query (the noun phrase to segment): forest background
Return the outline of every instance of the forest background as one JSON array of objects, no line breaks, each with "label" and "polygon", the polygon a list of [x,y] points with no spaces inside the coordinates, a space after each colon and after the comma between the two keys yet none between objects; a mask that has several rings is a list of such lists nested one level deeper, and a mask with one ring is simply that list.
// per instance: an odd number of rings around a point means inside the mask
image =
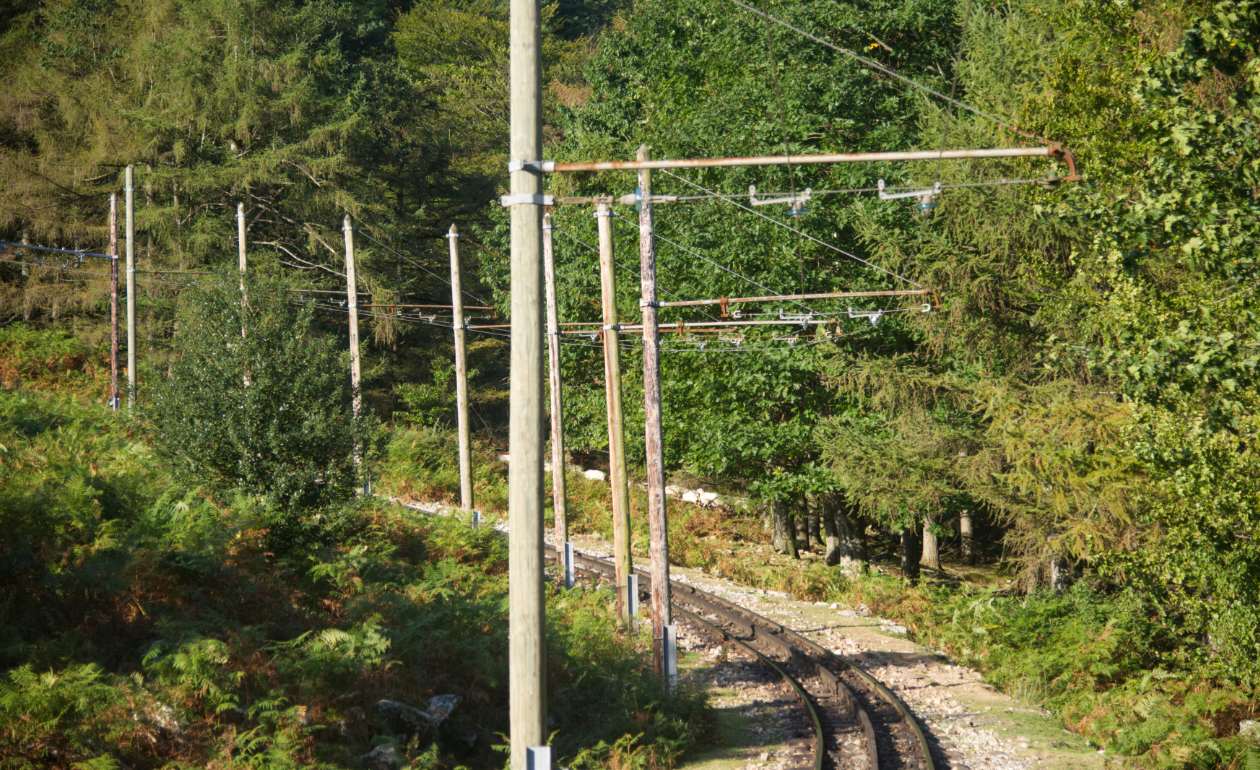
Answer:
[{"label": "forest background", "polygon": [[[720,200],[658,207],[662,287],[683,298],[748,295],[743,276],[778,292],[905,288],[901,275],[933,289],[940,304],[930,312],[889,313],[877,324],[842,316],[839,339],[788,346],[750,337],[743,347],[670,343],[663,366],[667,464],[672,472],[748,496],[773,512],[826,497],[858,526],[890,534],[951,533],[960,514],[974,515],[1029,592],[1066,573],[1082,579],[1051,617],[1066,628],[1110,600],[1098,629],[1143,636],[1126,657],[1108,647],[1087,671],[1063,663],[1048,694],[1074,693],[1066,718],[1088,721],[1085,694],[1123,690],[1166,717],[1100,731],[1122,749],[1173,764],[1228,764],[1240,755],[1221,742],[1250,713],[1260,675],[1260,508],[1255,320],[1260,18],[1253,3],[927,0],[853,3],[767,3],[769,12],[1041,136],[1073,147],[1082,183],[951,188],[926,212],[867,194],[817,197],[798,220],[769,208],[769,215],[878,265],[874,269]],[[505,183],[507,24],[505,3],[296,2],[17,0],[0,17],[0,237],[103,251],[108,193],[122,190],[121,168],[137,166],[138,266],[146,270],[206,270],[235,264],[235,204],[245,201],[251,269],[304,289],[344,290],[340,221],[348,212],[358,227],[359,285],[379,305],[448,301],[444,231],[453,222],[485,249],[465,248],[465,287],[507,315],[506,221],[493,201]],[[996,146],[1025,143],[1022,138],[720,0],[548,4],[544,43],[547,157],[561,160],[630,158],[642,142],[661,158]],[[655,174],[656,194],[850,188],[989,182],[1062,172],[1044,161],[947,162]],[[378,416],[403,425],[409,403],[429,424],[445,422],[450,332],[382,315],[365,321],[365,395]],[[0,315],[9,323],[64,330],[97,352],[108,335],[106,280],[14,257],[0,265]],[[556,212],[560,320],[595,320],[598,286],[591,212],[564,206]],[[140,394],[179,360],[183,278],[150,275],[140,284]],[[600,352],[576,343],[564,349],[566,432],[573,453],[597,458],[607,448]],[[484,444],[505,448],[506,341],[488,334],[471,345],[475,422]],[[993,656],[1006,605],[970,603],[960,648]],[[558,194],[624,194],[635,186],[630,174],[553,179]],[[613,224],[623,263],[632,266],[637,235],[628,209]],[[624,277],[617,288],[620,315],[637,316],[638,282]],[[625,376],[628,427],[642,421],[640,380]],[[311,334],[344,340],[344,318],[317,314]],[[811,309],[842,314],[848,301],[810,303]],[[631,461],[642,459],[641,434],[629,429]],[[640,359],[631,347],[622,371],[636,372]],[[680,311],[663,321],[704,319]]]}]

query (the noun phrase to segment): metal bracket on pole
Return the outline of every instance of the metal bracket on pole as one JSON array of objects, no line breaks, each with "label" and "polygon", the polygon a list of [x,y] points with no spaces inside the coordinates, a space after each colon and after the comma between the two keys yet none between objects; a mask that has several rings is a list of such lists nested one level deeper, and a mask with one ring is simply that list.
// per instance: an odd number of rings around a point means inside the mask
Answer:
[{"label": "metal bracket on pole", "polygon": [[513,195],[505,195],[501,197],[501,203],[502,207],[509,207],[519,204],[526,204],[544,206],[555,206],[554,196],[548,195],[542,195],[522,193]]},{"label": "metal bracket on pole", "polygon": [[526,770],[551,770],[551,746],[527,747],[527,765]]},{"label": "metal bracket on pole", "polygon": [[787,203],[790,207],[790,213],[794,216],[799,216],[807,212],[805,206],[812,197],[812,188],[806,188],[803,193],[792,196],[757,200],[756,185],[749,185],[750,205],[759,206]]},{"label": "metal bracket on pole", "polygon": [[572,589],[575,584],[575,562],[574,547],[571,542],[564,542],[564,565],[563,563],[565,585],[566,589]]},{"label": "metal bracket on pole", "polygon": [[614,324],[610,325],[603,325],[602,329],[606,331],[612,330],[616,330],[618,331],[622,329],[622,326],[619,324]]},{"label": "metal bracket on pole", "polygon": [[876,325],[884,314],[884,310],[864,311],[855,312],[851,306],[848,310],[848,318],[866,318],[872,325]]},{"label": "metal bracket on pole", "polygon": [[462,236],[458,233],[448,233],[444,236],[449,239],[453,238],[458,240]]},{"label": "metal bracket on pole", "polygon": [[555,166],[555,161],[537,160],[518,160],[508,162],[508,169],[509,173],[523,170],[538,173],[550,173],[554,172]]},{"label": "metal bracket on pole", "polygon": [[925,211],[935,207],[934,197],[941,193],[941,182],[936,182],[932,188],[913,190],[896,193],[885,193],[885,180],[879,179],[877,185],[878,195],[881,200],[894,200],[914,197],[920,200],[918,208]]},{"label": "metal bracket on pole", "polygon": [[596,210],[593,215],[597,218],[606,217],[612,218],[613,214],[610,210],[608,211],[602,211]]},{"label": "metal bracket on pole", "polygon": [[662,650],[664,662],[664,669],[666,688],[671,693],[676,692],[678,676],[677,661],[677,630],[675,625],[667,625],[662,628]]},{"label": "metal bracket on pole", "polygon": [[639,606],[639,576],[632,573],[627,578],[627,611],[633,628],[635,620],[638,614]]}]

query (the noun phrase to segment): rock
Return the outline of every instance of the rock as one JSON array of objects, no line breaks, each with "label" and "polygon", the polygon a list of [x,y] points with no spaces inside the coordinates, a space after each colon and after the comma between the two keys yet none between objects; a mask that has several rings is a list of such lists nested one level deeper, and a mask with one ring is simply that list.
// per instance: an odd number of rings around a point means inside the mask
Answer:
[{"label": "rock", "polygon": [[841,610],[837,613],[841,616],[848,617],[860,617],[861,613],[854,610],[847,610]]},{"label": "rock", "polygon": [[450,694],[431,697],[428,702],[427,712],[429,717],[433,718],[439,724],[446,719],[458,704],[460,700],[460,696]]},{"label": "rock", "polygon": [[703,490],[697,490],[699,503],[706,506],[716,503],[720,498],[720,494],[713,492],[706,492]]},{"label": "rock", "polygon": [[400,750],[394,745],[384,745],[375,747],[371,752],[356,758],[356,762],[368,770],[395,770],[403,765]]},{"label": "rock", "polygon": [[823,607],[827,607],[829,606],[827,602],[826,602],[819,601],[814,603],[814,606]]},{"label": "rock", "polygon": [[682,501],[695,504],[699,502],[699,496],[697,492],[693,490],[689,490],[683,493],[682,497]]},{"label": "rock", "polygon": [[903,626],[894,624],[886,624],[881,627],[885,632],[896,634],[907,634],[907,628]]},{"label": "rock", "polygon": [[596,469],[592,469],[590,470],[584,470],[583,474],[586,479],[594,481],[606,481],[607,475],[603,471]]},{"label": "rock", "polygon": [[425,712],[402,703],[388,700],[381,700],[376,703],[376,708],[390,724],[392,728],[409,733],[422,733],[438,726],[443,719],[436,718]]},{"label": "rock", "polygon": [[1255,742],[1260,743],[1260,721],[1252,720],[1242,720],[1239,724],[1239,734],[1248,737]]},{"label": "rock", "polygon": [[172,707],[155,700],[146,706],[143,714],[132,713],[132,721],[145,722],[163,731],[174,735],[181,735],[187,727],[179,721],[178,716]]},{"label": "rock", "polygon": [[507,463],[510,462],[510,454],[499,454],[495,456],[496,461]]}]

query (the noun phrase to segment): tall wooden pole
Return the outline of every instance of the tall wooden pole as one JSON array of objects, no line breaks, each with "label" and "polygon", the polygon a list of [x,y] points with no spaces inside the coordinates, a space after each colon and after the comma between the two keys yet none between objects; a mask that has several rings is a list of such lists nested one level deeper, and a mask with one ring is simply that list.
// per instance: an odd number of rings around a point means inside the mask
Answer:
[{"label": "tall wooden pole", "polygon": [[555,541],[559,563],[563,563],[564,547],[568,540],[566,470],[562,414],[562,388],[560,366],[560,341],[555,283],[554,257],[551,214],[546,213],[543,220],[543,247],[549,369],[552,463],[555,530]]},{"label": "tall wooden pole", "polygon": [[127,350],[128,396],[129,410],[134,410],[137,394],[136,329],[135,323],[136,313],[135,270],[134,253],[135,232],[134,209],[134,167],[128,164],[125,174],[126,264],[127,326]]},{"label": "tall wooden pole", "polygon": [[109,253],[112,258],[110,262],[110,300],[111,334],[110,346],[111,356],[110,403],[111,409],[117,411],[119,407],[119,393],[118,389],[119,369],[119,309],[118,304],[119,292],[118,249],[118,202],[116,193],[110,194],[109,236]]},{"label": "tall wooden pole", "polygon": [[[361,366],[359,344],[359,334],[356,272],[354,258],[353,230],[350,216],[346,215],[343,220],[343,229],[345,245],[345,254],[349,316],[349,346],[351,362],[352,404],[353,419],[358,422],[361,411]],[[362,470],[362,447],[356,442],[354,456],[357,472]],[[242,264],[245,257],[242,252]]]},{"label": "tall wooden pole", "polygon": [[468,400],[465,349],[465,332],[462,302],[462,287],[459,257],[459,234],[456,226],[452,224],[447,235],[449,242],[455,360],[455,376],[457,403],[457,424],[459,448],[460,486],[461,508],[465,511],[472,511],[474,504],[473,489],[471,475],[470,433],[468,414]]},{"label": "tall wooden pole", "polygon": [[[242,339],[246,338],[245,316],[247,309],[246,289],[244,280],[247,267],[246,236],[246,219],[244,203],[239,202],[236,215],[238,235],[238,256],[242,312],[241,317],[241,327]],[[247,367],[242,376],[244,386],[248,388],[250,384],[250,379]]]},{"label": "tall wooden pole", "polygon": [[596,207],[599,241],[606,390],[614,534],[614,559],[618,589],[618,601],[619,615],[624,619],[628,618],[628,605],[624,598],[627,580],[632,568],[628,484],[624,445],[619,338],[617,327],[617,316],[610,203],[599,203]]},{"label": "tall wooden pole", "polygon": [[544,586],[543,470],[542,275],[542,190],[541,175],[518,164],[542,160],[540,0],[510,0],[510,161],[516,165],[510,173],[511,243],[511,321],[509,450],[511,458],[509,474],[509,665],[511,770],[527,770],[529,748],[546,745]]},{"label": "tall wooden pole", "polygon": [[[637,173],[642,203],[639,214],[640,230],[640,250],[643,327],[643,348],[646,439],[646,460],[650,538],[649,550],[652,570],[651,595],[654,663],[658,675],[665,676],[663,640],[665,626],[671,625],[667,519],[664,470],[660,359],[653,210],[651,200],[651,171],[643,168]],[[650,156],[648,148],[642,145],[637,152],[637,160],[646,161]]]}]

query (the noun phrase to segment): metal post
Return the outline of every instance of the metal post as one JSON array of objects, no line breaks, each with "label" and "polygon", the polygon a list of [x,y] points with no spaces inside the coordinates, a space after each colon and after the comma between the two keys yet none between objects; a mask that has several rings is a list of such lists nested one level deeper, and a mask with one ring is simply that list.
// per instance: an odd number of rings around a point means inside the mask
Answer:
[{"label": "metal post", "polygon": [[[345,245],[346,285],[349,313],[349,343],[351,370],[352,396],[352,410],[354,421],[358,422],[361,411],[361,362],[360,358],[356,268],[354,258],[353,229],[350,216],[346,214],[343,220],[343,229]],[[357,441],[354,448],[354,458],[357,472],[362,472],[362,448]],[[243,229],[243,206],[240,210],[241,222],[241,264],[243,273],[245,261]],[[369,490],[365,484],[365,493]]]},{"label": "metal post", "polygon": [[[651,199],[651,171],[643,168],[638,173],[638,182],[643,203],[639,212],[640,228],[640,250],[643,328],[643,349],[648,509],[650,536],[649,552],[652,572],[651,600],[653,633],[653,654],[657,675],[665,676],[662,628],[672,623],[671,610],[663,440],[656,262],[654,239],[654,214]],[[650,156],[648,148],[642,145],[636,154],[639,161],[647,161]]]},{"label": "metal post", "polygon": [[601,203],[596,206],[595,215],[598,223],[599,249],[602,297],[603,335],[605,363],[607,416],[608,422],[614,540],[614,556],[619,614],[622,619],[629,619],[624,594],[627,577],[631,570],[631,556],[628,484],[624,447],[619,338],[617,327],[617,316],[610,204]]},{"label": "metal post", "polygon": [[555,282],[554,259],[551,214],[546,213],[543,220],[543,253],[546,302],[550,397],[550,405],[554,516],[555,522],[555,540],[558,550],[562,551],[568,540],[566,472],[562,414],[562,389],[560,365],[560,342]]},{"label": "metal post", "polygon": [[575,556],[574,547],[571,542],[564,542],[562,545],[562,555],[564,568],[565,582],[566,589],[572,589],[575,584]]},{"label": "metal post", "polygon": [[110,382],[110,407],[116,412],[119,407],[118,383],[119,373],[119,312],[118,303],[119,285],[117,228],[118,224],[117,197],[116,193],[111,193],[110,198],[109,231],[110,277],[110,315],[111,319],[110,362],[111,371]]},{"label": "metal post", "polygon": [[528,747],[527,770],[551,770],[551,747],[547,745],[532,747]]},{"label": "metal post", "polygon": [[471,516],[471,528],[475,530],[480,528],[482,521],[481,511],[477,509],[473,509]]},{"label": "metal post", "polygon": [[455,376],[457,403],[457,422],[459,453],[461,509],[466,511],[471,509],[474,504],[471,474],[471,465],[465,349],[465,332],[463,316],[461,279],[459,261],[459,234],[456,226],[452,224],[447,235],[449,243],[454,341]]},{"label": "metal post", "polygon": [[639,575],[632,573],[627,576],[627,585],[626,589],[628,615],[633,625],[639,609]]},{"label": "metal post", "polygon": [[129,410],[134,410],[137,394],[136,329],[135,321],[136,307],[134,246],[135,236],[134,205],[134,166],[128,165],[125,172],[125,181],[126,273],[127,317],[127,361]]},{"label": "metal post", "polygon": [[540,0],[510,0],[510,161],[517,164],[510,173],[511,279],[511,318],[509,451],[511,455],[509,470],[509,630],[510,770],[529,770],[529,748],[546,744],[546,731],[543,533],[542,314],[542,190],[541,175],[519,164],[542,159]]},{"label": "metal post", "polygon": [[667,625],[662,628],[662,643],[664,662],[664,678],[667,690],[671,692],[676,692],[678,675],[677,664],[677,641],[676,626]]}]

